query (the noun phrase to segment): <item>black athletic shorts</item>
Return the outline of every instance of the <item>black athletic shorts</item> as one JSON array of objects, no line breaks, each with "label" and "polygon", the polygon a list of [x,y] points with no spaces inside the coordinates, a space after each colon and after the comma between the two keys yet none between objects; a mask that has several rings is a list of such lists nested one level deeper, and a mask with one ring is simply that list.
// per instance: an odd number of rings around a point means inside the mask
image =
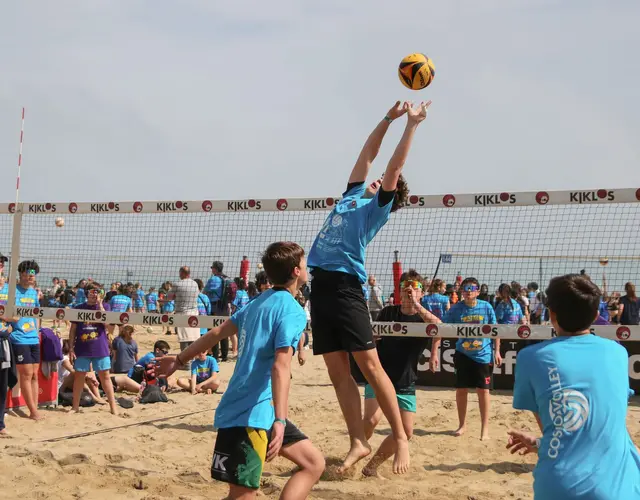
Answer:
[{"label": "black athletic shorts", "polygon": [[[233,484],[252,489],[259,488],[271,432],[261,429],[242,427],[232,427],[218,430],[214,451],[211,469],[211,477],[216,480]],[[294,424],[287,420],[284,432],[282,448],[286,447],[301,441],[308,439]]]},{"label": "black athletic shorts", "polygon": [[493,364],[480,364],[459,351],[455,351],[454,356],[454,366],[456,379],[455,384],[455,388],[469,388],[490,389],[492,384],[492,380]]},{"label": "black athletic shorts", "polygon": [[16,365],[31,364],[40,364],[40,345],[38,344],[27,345],[19,344],[13,344],[13,349],[16,360]]},{"label": "black athletic shorts", "polygon": [[341,351],[354,352],[375,349],[370,316],[363,292],[361,284],[357,276],[340,272],[331,272],[316,268],[312,272],[313,278],[311,283],[310,306],[313,341],[313,351],[315,355],[324,354]]}]

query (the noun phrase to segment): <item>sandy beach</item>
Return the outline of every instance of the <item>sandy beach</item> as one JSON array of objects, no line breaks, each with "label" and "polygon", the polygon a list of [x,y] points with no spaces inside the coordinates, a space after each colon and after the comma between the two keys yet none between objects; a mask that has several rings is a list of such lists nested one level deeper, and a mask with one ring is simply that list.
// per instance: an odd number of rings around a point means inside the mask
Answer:
[{"label": "sandy beach", "polygon": [[[45,411],[46,421],[35,422],[9,414],[6,426],[12,437],[0,440],[0,477],[2,481],[1,498],[42,499],[201,499],[224,498],[227,485],[211,482],[209,470],[215,436],[212,426],[214,411],[221,396],[174,393],[169,396],[172,402],[149,405],[136,404],[132,410],[121,409],[121,416],[112,416],[105,405],[88,408],[81,414],[68,414],[64,408]],[[290,417],[326,455],[328,468],[309,498],[338,500],[381,499],[532,499],[532,473],[536,457],[511,456],[504,447],[508,428],[536,428],[531,414],[512,410],[510,392],[495,392],[493,399],[490,442],[481,442],[476,396],[470,396],[469,431],[458,439],[450,434],[457,424],[454,390],[424,388],[419,390],[415,434],[411,442],[412,463],[409,474],[398,478],[391,473],[390,462],[380,469],[385,479],[364,478],[361,473],[362,464],[345,477],[335,475],[335,465],[347,451],[348,440],[345,426],[322,360],[307,353],[307,364],[301,368],[295,360],[290,399]],[[261,492],[264,498],[276,499],[292,468],[286,460],[279,458],[266,466]],[[179,349],[176,337],[138,331],[135,336],[142,354],[148,352],[157,338],[169,340],[174,353]],[[632,400],[627,424],[635,442],[640,443],[640,397]],[[50,442],[43,441],[85,432],[99,431],[137,423],[123,429]],[[390,430],[384,419],[372,439],[372,445],[376,447]],[[220,379],[227,381],[232,374],[234,362],[221,363]],[[144,424],[148,420],[165,418],[165,420]]]}]

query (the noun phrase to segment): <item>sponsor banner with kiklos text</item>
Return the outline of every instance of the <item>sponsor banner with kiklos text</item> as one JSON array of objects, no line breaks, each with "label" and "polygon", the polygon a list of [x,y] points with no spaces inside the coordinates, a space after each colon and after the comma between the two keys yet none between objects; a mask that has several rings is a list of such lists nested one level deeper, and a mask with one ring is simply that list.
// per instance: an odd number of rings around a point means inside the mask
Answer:
[{"label": "sponsor banner with kiklos text", "polygon": [[[21,207],[24,214],[54,214],[59,215],[70,214],[147,213],[176,213],[278,211],[329,211],[340,199],[339,197],[316,198],[243,199],[239,200],[203,200],[137,201],[65,202],[15,203],[0,203],[0,214],[11,214],[16,212],[16,207]],[[610,189],[599,188],[590,190],[511,192],[495,192],[464,194],[424,195],[409,195],[407,208],[469,208],[527,206],[604,204],[613,203],[640,203],[640,188]]]}]

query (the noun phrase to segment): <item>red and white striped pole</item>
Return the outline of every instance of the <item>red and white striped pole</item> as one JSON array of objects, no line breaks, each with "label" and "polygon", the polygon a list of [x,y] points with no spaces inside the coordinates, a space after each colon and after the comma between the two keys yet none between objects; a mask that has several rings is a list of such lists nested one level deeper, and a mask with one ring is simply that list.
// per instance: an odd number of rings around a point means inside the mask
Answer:
[{"label": "red and white striped pole", "polygon": [[24,127],[25,117],[25,109],[23,106],[22,110],[21,125],[20,140],[18,162],[17,168],[16,191],[16,208],[19,201],[19,195],[20,179],[22,158],[23,146]]}]

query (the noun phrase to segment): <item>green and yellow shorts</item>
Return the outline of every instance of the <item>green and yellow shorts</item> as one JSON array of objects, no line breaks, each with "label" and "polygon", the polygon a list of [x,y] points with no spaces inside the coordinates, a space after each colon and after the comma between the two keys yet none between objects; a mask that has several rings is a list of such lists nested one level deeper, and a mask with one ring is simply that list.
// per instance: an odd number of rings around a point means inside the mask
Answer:
[{"label": "green and yellow shorts", "polygon": [[[218,430],[211,469],[211,477],[216,480],[233,484],[252,489],[259,488],[271,432],[263,429],[240,427],[231,427]],[[285,428],[282,448],[286,447],[308,438],[294,424],[287,420]]]}]

